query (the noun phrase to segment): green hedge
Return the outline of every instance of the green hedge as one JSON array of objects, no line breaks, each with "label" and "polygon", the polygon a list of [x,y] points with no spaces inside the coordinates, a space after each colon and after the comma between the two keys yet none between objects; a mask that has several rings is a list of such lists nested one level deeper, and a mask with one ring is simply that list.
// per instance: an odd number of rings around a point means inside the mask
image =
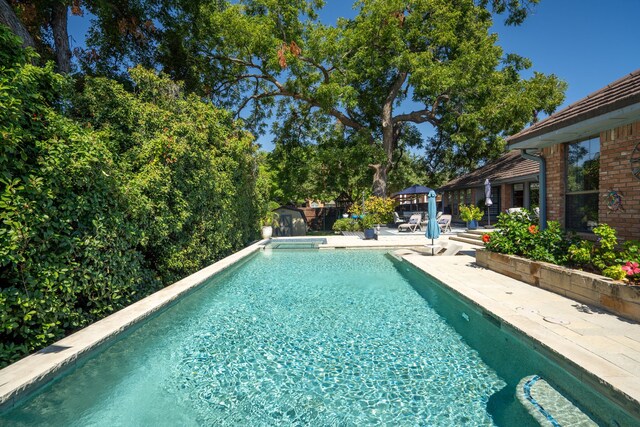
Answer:
[{"label": "green hedge", "polygon": [[240,130],[229,114],[193,97],[185,96],[175,83],[150,71],[138,68],[130,72],[136,85],[134,94],[126,91],[119,83],[104,79],[87,79],[73,88],[49,66],[40,67],[29,65],[30,55],[10,32],[0,25],[0,63],[10,66],[0,66],[0,289],[0,367],[7,364],[145,296],[155,290],[193,272],[242,247],[256,237],[259,207],[265,196],[259,192],[255,148],[249,135]]}]

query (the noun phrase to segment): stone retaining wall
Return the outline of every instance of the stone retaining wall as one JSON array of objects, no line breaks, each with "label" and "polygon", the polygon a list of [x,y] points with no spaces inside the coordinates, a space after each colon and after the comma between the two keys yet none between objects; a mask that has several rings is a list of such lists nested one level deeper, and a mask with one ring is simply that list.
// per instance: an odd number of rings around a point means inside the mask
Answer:
[{"label": "stone retaining wall", "polygon": [[640,287],[627,285],[623,283],[603,276],[559,266],[543,262],[533,261],[516,256],[491,252],[485,249],[477,249],[476,254],[476,264],[521,281],[567,297],[585,304],[600,308],[622,317],[640,322]]}]

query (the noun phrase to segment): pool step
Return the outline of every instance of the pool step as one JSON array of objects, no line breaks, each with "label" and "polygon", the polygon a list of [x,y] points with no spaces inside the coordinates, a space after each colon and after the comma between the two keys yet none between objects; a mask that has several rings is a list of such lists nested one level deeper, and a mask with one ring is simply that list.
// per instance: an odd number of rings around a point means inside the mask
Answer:
[{"label": "pool step", "polygon": [[541,426],[558,427],[562,426],[583,427],[597,427],[596,423],[543,379],[537,375],[533,375],[524,378],[519,382],[516,392],[517,397],[526,409],[536,420]]},{"label": "pool step", "polygon": [[461,232],[456,235],[449,238],[450,240],[454,240],[480,246],[484,246],[484,242],[482,240],[482,236],[485,234],[489,234],[495,230],[493,229],[478,229],[476,230],[466,230],[465,232]]},{"label": "pool step", "polygon": [[450,240],[458,241],[471,244],[473,245],[484,246],[484,244],[481,239],[481,235],[478,239],[473,235],[466,233],[458,233],[458,234],[454,236],[450,236],[449,239]]}]

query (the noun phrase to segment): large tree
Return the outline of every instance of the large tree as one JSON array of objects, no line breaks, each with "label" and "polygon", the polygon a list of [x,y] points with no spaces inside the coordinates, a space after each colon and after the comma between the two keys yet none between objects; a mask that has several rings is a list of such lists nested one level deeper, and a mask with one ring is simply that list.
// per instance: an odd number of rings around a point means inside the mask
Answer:
[{"label": "large tree", "polygon": [[189,51],[208,61],[206,67],[193,67],[191,72],[198,72],[204,93],[223,101],[235,103],[239,111],[250,107],[251,113],[246,120],[258,122],[277,99],[296,104],[303,104],[333,118],[353,135],[373,146],[379,146],[384,154],[367,165],[373,170],[373,192],[379,195],[386,195],[388,176],[397,160],[399,141],[412,124],[428,123],[447,139],[448,146],[481,157],[502,146],[502,136],[519,130],[541,111],[548,113],[561,103],[564,85],[556,77],[535,73],[530,79],[521,79],[520,72],[531,65],[529,61],[516,55],[505,55],[497,43],[497,35],[491,33],[492,12],[508,9],[508,20],[515,24],[525,18],[527,8],[518,8],[519,2],[484,1],[462,0],[359,0],[354,6],[357,13],[353,19],[339,19],[336,26],[325,25],[316,17],[322,1],[286,0],[246,0],[227,4],[202,5],[191,36],[182,39]]},{"label": "large tree", "polygon": [[[83,17],[87,11],[92,21],[86,42],[88,48],[75,47],[74,51],[85,71],[95,74],[112,76],[125,74],[128,67],[140,64],[148,66],[157,65],[161,56],[157,49],[160,38],[166,36],[167,43],[171,40],[170,31],[159,32],[152,21],[160,20],[175,3],[167,0],[0,0],[0,23],[5,25],[23,41],[23,46],[34,48],[45,61],[51,59],[55,61],[58,73],[69,73],[72,68],[72,50],[69,42],[68,25],[68,13]],[[181,10],[190,4],[185,0],[185,5],[179,4],[177,10]],[[165,19],[163,23],[173,24]]]},{"label": "large tree", "polygon": [[57,70],[62,73],[67,73],[71,71],[71,54],[67,24],[67,17],[69,6],[74,14],[81,15],[80,0],[37,0],[33,1],[13,0],[0,0],[0,22],[8,27],[15,34],[21,38],[24,46],[36,49],[44,59],[54,59],[57,66]]}]

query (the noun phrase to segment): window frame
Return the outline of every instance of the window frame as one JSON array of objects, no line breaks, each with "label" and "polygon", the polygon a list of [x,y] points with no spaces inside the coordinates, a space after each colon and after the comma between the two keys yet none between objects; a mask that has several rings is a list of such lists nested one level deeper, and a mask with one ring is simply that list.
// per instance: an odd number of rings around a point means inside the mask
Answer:
[{"label": "window frame", "polygon": [[571,145],[578,144],[588,141],[597,141],[598,145],[598,160],[600,160],[601,148],[600,135],[594,135],[589,137],[565,143],[564,162],[564,183],[565,187],[564,198],[564,213],[565,229],[569,231],[574,231],[580,233],[592,233],[592,229],[576,228],[569,228],[569,206],[568,199],[572,196],[577,196],[595,194],[596,196],[596,215],[595,222],[599,223],[599,207],[598,196],[600,192],[600,166],[598,163],[598,188],[590,190],[585,190],[569,191],[569,175],[570,167],[569,158]]}]

